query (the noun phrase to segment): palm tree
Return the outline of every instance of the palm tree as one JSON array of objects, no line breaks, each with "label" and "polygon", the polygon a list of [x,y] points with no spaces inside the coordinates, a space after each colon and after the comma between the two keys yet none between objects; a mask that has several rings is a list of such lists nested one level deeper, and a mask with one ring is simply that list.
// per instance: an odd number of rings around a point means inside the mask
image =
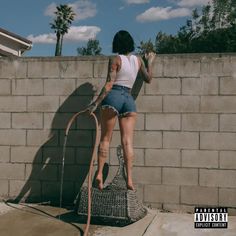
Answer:
[{"label": "palm tree", "polygon": [[75,13],[74,13],[72,8],[65,4],[66,5],[60,5],[56,7],[57,9],[55,12],[55,14],[56,18],[55,18],[53,23],[50,23],[51,28],[55,30],[57,41],[56,43],[55,56],[61,56],[63,40],[64,35],[67,33],[68,33],[68,28],[69,30],[71,24],[74,19]]}]

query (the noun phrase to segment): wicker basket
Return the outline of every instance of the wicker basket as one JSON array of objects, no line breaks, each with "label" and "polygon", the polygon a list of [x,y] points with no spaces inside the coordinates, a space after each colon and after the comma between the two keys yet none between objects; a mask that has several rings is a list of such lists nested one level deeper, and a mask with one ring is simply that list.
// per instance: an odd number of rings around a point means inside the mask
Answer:
[{"label": "wicker basket", "polygon": [[[132,223],[137,221],[142,218],[147,214],[147,211],[139,200],[138,200],[136,191],[129,190],[127,189],[125,173],[124,168],[124,162],[123,157],[121,153],[121,148],[120,145],[117,149],[117,154],[119,161],[119,167],[115,177],[110,184],[101,191],[98,188],[92,187],[91,194],[92,203],[91,210],[91,221],[94,223],[120,226],[124,226]],[[86,221],[87,217],[88,205],[88,191],[87,187],[82,187],[77,201],[76,208],[77,213],[81,221]]]}]

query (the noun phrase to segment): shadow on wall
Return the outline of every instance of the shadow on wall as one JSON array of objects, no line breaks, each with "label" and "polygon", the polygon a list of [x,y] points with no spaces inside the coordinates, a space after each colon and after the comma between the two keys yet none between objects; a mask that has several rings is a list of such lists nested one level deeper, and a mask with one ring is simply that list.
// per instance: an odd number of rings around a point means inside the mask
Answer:
[{"label": "shadow on wall", "polygon": [[[92,101],[95,95],[95,91],[93,85],[89,83],[85,83],[76,89],[63,103],[55,113],[52,122],[50,132],[50,138],[40,147],[35,156],[32,165],[27,165],[26,175],[27,181],[16,198],[8,200],[17,203],[21,201],[28,202],[49,202],[54,205],[58,205],[60,198],[60,186],[63,146],[66,126],[73,114],[82,110]],[[63,204],[72,204],[74,201],[87,176],[92,155],[93,148],[95,140],[95,124],[93,119],[87,115],[83,115],[78,117],[71,127],[68,137],[65,160],[63,196]],[[132,90],[132,95],[136,101],[136,99],[140,91],[143,84],[142,77],[138,76]],[[109,170],[107,163],[104,167],[104,182],[109,172]],[[45,115],[49,115],[49,113],[45,113]]]},{"label": "shadow on wall", "polygon": [[[36,154],[33,161],[32,166],[27,165],[26,173],[30,174],[26,176],[27,181],[16,198],[12,201],[17,202],[23,201],[26,202],[49,202],[52,204],[59,204],[60,183],[61,175],[62,152],[66,127],[73,114],[82,110],[92,101],[95,95],[95,91],[93,85],[89,83],[84,83],[75,90],[63,103],[55,113],[52,121],[49,138],[39,149]],[[63,203],[72,204],[77,194],[85,180],[89,169],[89,164],[91,159],[95,137],[95,125],[93,119],[87,115],[80,115],[71,127],[68,137],[65,160],[64,182],[63,195]],[[49,113],[45,113],[46,116],[51,114]]]}]

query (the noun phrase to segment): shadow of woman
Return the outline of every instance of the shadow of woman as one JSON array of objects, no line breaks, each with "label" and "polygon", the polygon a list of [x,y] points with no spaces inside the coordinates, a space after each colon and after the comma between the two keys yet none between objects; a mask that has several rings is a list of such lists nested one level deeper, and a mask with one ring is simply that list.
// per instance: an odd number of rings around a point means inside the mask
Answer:
[{"label": "shadow of woman", "polygon": [[[50,205],[58,205],[59,201],[62,156],[62,152],[66,126],[73,114],[82,110],[92,101],[95,95],[95,90],[93,85],[89,83],[85,83],[80,86],[69,96],[65,100],[56,112],[52,114],[48,113],[44,113],[44,119],[50,119],[50,116],[53,116],[48,140],[39,148],[34,158],[32,165],[27,164],[26,171],[27,180],[20,192],[14,199],[9,200],[9,202],[17,203],[22,201],[28,203],[40,203],[38,202],[50,203]],[[65,159],[63,201],[63,205],[71,205],[84,182],[88,173],[90,160],[91,160],[95,136],[95,125],[93,120],[87,115],[83,115],[78,117],[71,127],[68,137]]]}]

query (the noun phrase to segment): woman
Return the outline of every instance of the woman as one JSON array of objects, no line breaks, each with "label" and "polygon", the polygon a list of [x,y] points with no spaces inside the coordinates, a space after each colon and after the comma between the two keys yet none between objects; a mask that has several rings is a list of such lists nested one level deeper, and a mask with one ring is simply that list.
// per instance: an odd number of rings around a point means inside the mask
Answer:
[{"label": "woman", "polygon": [[140,72],[145,82],[150,83],[152,78],[152,65],[155,57],[155,53],[150,53],[145,56],[146,60],[147,68],[141,58],[131,54],[134,50],[134,41],[130,34],[126,31],[122,30],[117,32],[113,40],[113,53],[118,53],[118,55],[109,60],[109,64],[107,80],[98,97],[87,109],[91,112],[96,110],[97,106],[101,103],[101,137],[98,149],[98,167],[96,181],[100,190],[103,190],[103,168],[109,151],[109,147],[112,136],[113,129],[115,125],[118,116],[121,138],[121,142],[124,156],[127,178],[127,188],[134,191],[134,187],[132,179],[132,164],[134,156],[133,141],[134,128],[137,114],[134,100],[130,92],[139,71]]}]

